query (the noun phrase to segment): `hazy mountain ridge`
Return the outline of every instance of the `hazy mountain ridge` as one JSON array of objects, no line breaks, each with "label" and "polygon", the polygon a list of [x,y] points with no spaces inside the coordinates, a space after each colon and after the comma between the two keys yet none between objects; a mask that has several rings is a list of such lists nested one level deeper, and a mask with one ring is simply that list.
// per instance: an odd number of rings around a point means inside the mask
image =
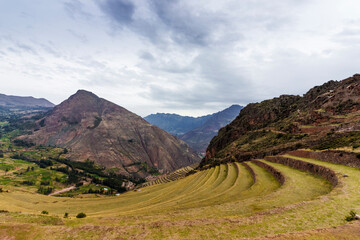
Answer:
[{"label": "hazy mountain ridge", "polygon": [[232,121],[239,113],[243,106],[237,105],[233,105],[219,112],[195,118],[196,117],[182,116],[177,114],[159,113],[150,115],[145,118],[148,122],[159,127],[164,130],[178,137],[183,140],[199,153],[204,154],[207,147],[210,141],[217,133],[219,129]]},{"label": "hazy mountain ridge", "polygon": [[155,113],[157,114],[152,114],[145,117],[144,119],[153,125],[155,125],[168,132],[175,136],[180,136],[200,126],[205,123],[209,119],[210,119],[212,115],[209,115],[198,117],[182,116],[177,114],[163,113]]},{"label": "hazy mountain ridge", "polygon": [[54,107],[55,105],[49,101],[43,98],[25,97],[18,96],[14,96],[2,94],[0,94],[0,106],[11,107],[44,107],[48,108],[50,107]]},{"label": "hazy mountain ridge", "polygon": [[82,161],[89,159],[103,166],[116,169],[121,174],[139,177],[145,177],[157,172],[164,173],[173,171],[177,169],[194,163],[200,160],[198,157],[184,142],[155,126],[153,126],[137,115],[119,106],[104,99],[98,97],[94,94],[80,89],[78,92],[57,106],[44,118],[37,121],[38,126],[38,130],[34,131],[32,135],[22,136],[22,138],[37,144],[63,147],[69,150],[68,157],[73,160]]},{"label": "hazy mountain ridge", "polygon": [[190,145],[193,149],[200,153],[205,154],[206,149],[212,138],[218,134],[218,130],[228,124],[235,119],[235,118],[239,113],[243,107],[239,105],[233,105],[228,108],[213,114],[211,116],[205,123],[179,137]]}]

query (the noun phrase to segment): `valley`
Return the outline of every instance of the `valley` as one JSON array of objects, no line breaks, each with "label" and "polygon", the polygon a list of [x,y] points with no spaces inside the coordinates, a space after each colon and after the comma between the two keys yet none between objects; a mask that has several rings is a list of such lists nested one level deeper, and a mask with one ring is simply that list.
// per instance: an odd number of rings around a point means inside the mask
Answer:
[{"label": "valley", "polygon": [[[34,118],[30,116],[22,117],[21,124],[15,119],[4,119],[1,124],[0,187],[0,238],[31,239],[151,239],[353,239],[360,239],[358,215],[360,211],[358,188],[360,183],[360,144],[358,126],[360,113],[358,97],[359,75],[337,82],[330,82],[312,89],[302,97],[296,96],[283,96],[245,107],[234,121],[220,130],[207,149],[207,154],[202,160],[163,174],[148,171],[145,175],[130,175],[88,159],[75,161],[66,145],[55,146],[36,144],[29,139],[40,139],[41,133],[46,133],[57,109]],[[80,131],[91,132],[101,127],[108,116],[101,115],[102,121],[89,129],[87,120],[81,117],[75,127]],[[61,133],[68,125],[60,119]],[[98,99],[87,92],[80,92],[91,99]],[[138,165],[135,160],[136,167],[149,167],[142,163]],[[18,124],[28,127],[17,129]],[[44,125],[35,131],[43,120]]]}]

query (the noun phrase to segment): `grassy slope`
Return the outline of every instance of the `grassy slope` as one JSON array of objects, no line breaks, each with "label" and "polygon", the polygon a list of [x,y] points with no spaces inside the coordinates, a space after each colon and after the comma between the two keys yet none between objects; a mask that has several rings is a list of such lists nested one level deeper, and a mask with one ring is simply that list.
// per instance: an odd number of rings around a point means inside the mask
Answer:
[{"label": "grassy slope", "polygon": [[[29,231],[29,237],[38,232],[40,239],[45,239],[48,235],[59,239],[63,237],[63,230],[72,231],[71,236],[78,239],[82,238],[95,239],[102,237],[114,238],[116,235],[131,238],[145,237],[150,239],[167,238],[171,239],[182,238],[216,238],[220,239],[263,236],[263,235],[306,230],[321,227],[328,227],[343,224],[345,215],[359,199],[355,196],[354,187],[359,184],[359,170],[320,162],[322,164],[348,174],[350,178],[342,179],[340,185],[329,193],[331,187],[329,183],[320,178],[277,164],[266,162],[285,174],[286,182],[281,188],[271,175],[261,168],[251,163],[248,164],[256,172],[257,180],[253,185],[250,174],[241,165],[234,163],[223,165],[198,173],[177,181],[144,188],[137,192],[129,192],[118,197],[110,197],[94,199],[76,199],[51,197],[17,191],[1,194],[0,203],[0,209],[16,210],[24,212],[37,213],[45,209],[55,216],[38,220],[39,216],[31,216],[19,214],[8,214],[5,221],[8,229],[13,227],[22,232]],[[56,218],[65,212],[69,212],[71,216],[80,211],[86,212],[90,217],[81,220],[77,219],[63,220]],[[31,222],[44,221],[45,226],[33,225]],[[24,222],[25,228],[20,227],[19,222]],[[58,221],[65,225],[57,227]]]}]

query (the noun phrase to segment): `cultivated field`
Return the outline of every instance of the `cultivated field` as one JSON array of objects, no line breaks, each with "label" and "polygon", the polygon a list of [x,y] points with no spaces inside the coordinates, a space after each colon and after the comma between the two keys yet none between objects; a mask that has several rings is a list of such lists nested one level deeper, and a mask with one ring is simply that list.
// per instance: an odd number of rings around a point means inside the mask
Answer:
[{"label": "cultivated field", "polygon": [[[351,209],[360,212],[360,169],[296,156],[286,155],[287,158],[300,160],[314,166],[323,166],[326,172],[334,172],[337,184],[332,183],[315,173],[306,172],[278,163],[274,163],[263,159],[258,162],[234,163],[223,164],[178,180],[145,187],[116,196],[104,196],[86,195],[76,198],[47,196],[41,195],[22,187],[1,183],[4,192],[0,193],[0,210],[6,210],[10,213],[0,213],[0,238],[13,237],[20,239],[186,239],[235,239],[259,237],[306,239],[360,239],[359,223],[346,224],[345,217]],[[88,217],[81,219],[74,218],[78,212],[85,212]],[[274,171],[280,174],[285,181],[282,185],[279,181],[279,175],[274,175]],[[40,213],[44,210],[49,211],[48,216]],[[0,165],[0,175],[6,174]],[[69,218],[63,218],[65,212],[69,213]]]}]

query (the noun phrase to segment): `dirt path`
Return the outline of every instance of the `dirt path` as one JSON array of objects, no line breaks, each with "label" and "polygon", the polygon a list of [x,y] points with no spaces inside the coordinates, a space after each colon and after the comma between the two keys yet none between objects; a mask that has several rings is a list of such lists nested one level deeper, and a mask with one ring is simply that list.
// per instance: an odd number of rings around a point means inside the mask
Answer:
[{"label": "dirt path", "polygon": [[65,188],[63,189],[50,194],[47,196],[52,196],[66,192],[70,191],[71,190],[76,188],[76,186],[70,186],[72,187]]}]

